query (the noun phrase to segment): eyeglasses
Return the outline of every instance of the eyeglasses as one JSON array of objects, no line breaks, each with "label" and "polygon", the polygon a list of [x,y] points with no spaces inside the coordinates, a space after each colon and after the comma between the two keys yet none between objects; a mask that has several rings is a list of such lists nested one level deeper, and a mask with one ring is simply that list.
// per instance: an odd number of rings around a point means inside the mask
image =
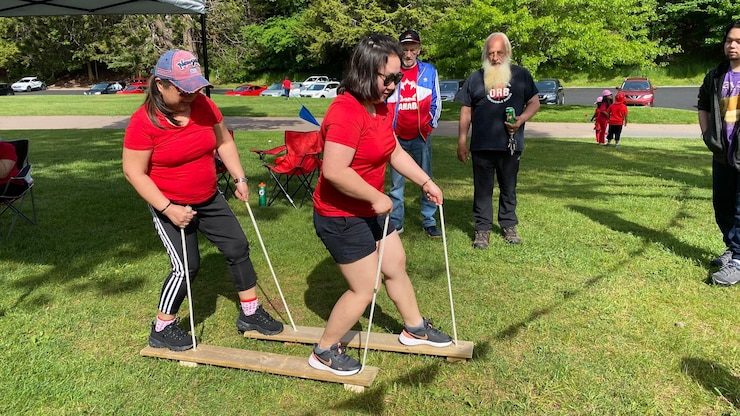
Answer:
[{"label": "eyeglasses", "polygon": [[402,79],[404,74],[400,71],[399,73],[387,75],[382,73],[377,73],[377,75],[381,77],[383,80],[384,86],[388,86],[392,83],[397,85]]}]

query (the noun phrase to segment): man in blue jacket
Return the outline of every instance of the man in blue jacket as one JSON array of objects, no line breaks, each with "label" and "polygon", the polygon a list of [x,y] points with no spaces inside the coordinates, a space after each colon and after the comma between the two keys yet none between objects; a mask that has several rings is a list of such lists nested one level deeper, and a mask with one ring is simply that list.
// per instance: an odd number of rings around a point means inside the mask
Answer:
[{"label": "man in blue jacket", "polygon": [[[437,127],[441,109],[441,103],[438,76],[435,66],[417,59],[421,49],[420,37],[417,32],[408,29],[399,38],[403,51],[401,62],[401,70],[403,77],[395,92],[388,100],[394,115],[394,129],[401,147],[408,152],[420,167],[432,178],[431,158],[432,154],[431,135],[433,129]],[[404,191],[405,177],[391,168],[392,185],[390,195],[393,205],[391,217],[398,233],[404,232]],[[437,228],[434,216],[437,209],[436,204],[429,201],[424,193],[420,192],[422,227],[429,238],[438,238],[442,235]]]},{"label": "man in blue jacket", "polygon": [[715,218],[727,248],[723,254],[710,264],[721,268],[710,276],[714,283],[729,286],[740,281],[740,145],[739,141],[740,121],[740,20],[733,23],[726,29],[723,46],[724,53],[727,58],[707,74],[700,89],[698,99],[698,117],[703,140],[713,155],[712,169],[713,199]]}]

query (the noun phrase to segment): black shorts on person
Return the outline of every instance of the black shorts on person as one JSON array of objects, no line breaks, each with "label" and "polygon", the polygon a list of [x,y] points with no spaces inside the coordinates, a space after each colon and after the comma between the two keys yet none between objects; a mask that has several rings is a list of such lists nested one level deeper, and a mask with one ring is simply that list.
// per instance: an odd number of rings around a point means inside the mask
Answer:
[{"label": "black shorts on person", "polygon": [[[354,217],[329,217],[320,215],[314,212],[314,224],[316,233],[334,259],[337,264],[349,264],[366,257],[376,250],[376,242],[382,239],[382,233],[386,216],[385,215],[366,218]],[[396,230],[390,222],[386,235]]]}]

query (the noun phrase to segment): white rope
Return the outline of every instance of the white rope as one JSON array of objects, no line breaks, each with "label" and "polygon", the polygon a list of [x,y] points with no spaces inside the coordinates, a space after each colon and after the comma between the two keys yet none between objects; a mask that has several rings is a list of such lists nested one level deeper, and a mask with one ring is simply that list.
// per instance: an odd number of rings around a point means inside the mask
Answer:
[{"label": "white rope", "polygon": [[[194,315],[192,299],[192,295],[190,281],[190,277],[188,259],[186,245],[185,229],[182,227],[180,228],[181,234],[181,240],[183,256],[184,268],[187,292],[191,333],[194,351],[197,349],[195,332],[194,321]],[[191,212],[192,208],[188,205],[186,208],[186,212]]]},{"label": "white rope", "polygon": [[446,237],[445,224],[443,210],[443,205],[439,205],[440,220],[442,231],[443,244],[446,270],[451,311],[452,321],[453,326],[454,344],[458,347],[458,341],[455,316],[450,273],[449,262]]},{"label": "white rope", "polygon": [[387,214],[385,219],[382,236],[379,249],[378,262],[376,277],[374,285],[373,294],[366,337],[361,367],[360,372],[364,370],[370,337],[376,299],[379,283],[381,271],[381,268],[384,251],[386,236],[389,224],[390,214]]},{"label": "white rope", "polygon": [[277,278],[272,265],[264,244],[263,240],[259,231],[256,221],[250,206],[248,202],[245,202],[248,211],[255,230],[257,236],[270,270],[275,283],[288,316],[292,327],[294,331],[297,331],[296,326],[294,322],[290,312],[286,301]]}]

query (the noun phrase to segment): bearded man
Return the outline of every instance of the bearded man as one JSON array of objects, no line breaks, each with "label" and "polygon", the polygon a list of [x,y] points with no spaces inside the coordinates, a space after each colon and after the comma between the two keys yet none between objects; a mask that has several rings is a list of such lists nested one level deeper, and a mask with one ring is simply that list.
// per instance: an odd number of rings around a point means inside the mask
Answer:
[{"label": "bearded man", "polygon": [[[473,213],[475,235],[472,247],[479,249],[488,249],[493,213],[492,198],[495,178],[499,186],[498,216],[497,220],[504,240],[512,244],[521,244],[516,228],[519,222],[516,213],[516,188],[521,156],[524,149],[524,125],[539,109],[538,91],[529,71],[522,67],[511,64],[512,47],[508,38],[504,33],[492,33],[486,40],[482,49],[482,68],[474,72],[467,78],[457,99],[462,105],[460,114],[457,156],[463,164],[472,156],[474,192]],[[507,122],[506,107],[514,108],[515,122]],[[470,146],[468,150],[467,138],[471,123],[472,127]]]}]

